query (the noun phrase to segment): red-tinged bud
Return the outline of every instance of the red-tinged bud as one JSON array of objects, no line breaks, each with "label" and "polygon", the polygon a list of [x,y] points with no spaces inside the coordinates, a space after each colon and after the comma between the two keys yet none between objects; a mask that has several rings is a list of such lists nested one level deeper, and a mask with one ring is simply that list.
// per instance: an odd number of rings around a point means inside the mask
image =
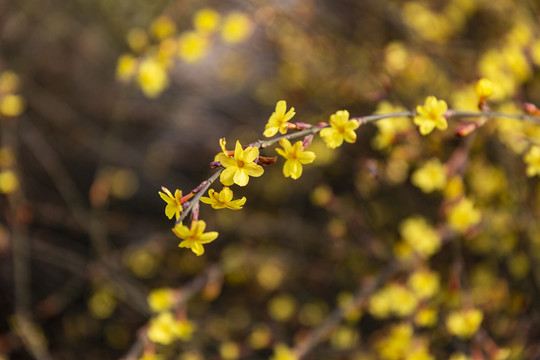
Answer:
[{"label": "red-tinged bud", "polygon": [[478,128],[477,124],[475,123],[469,123],[459,127],[456,132],[456,135],[462,137],[469,135],[471,133]]},{"label": "red-tinged bud", "polygon": [[199,215],[200,209],[199,202],[198,202],[193,206],[191,215],[192,217],[192,221],[197,221],[199,219]]},{"label": "red-tinged bud", "polygon": [[291,123],[285,122],[286,126],[287,124],[287,129],[297,129],[297,127],[296,123]]},{"label": "red-tinged bud", "polygon": [[183,196],[180,200],[180,204],[183,204],[194,196],[194,193],[192,192],[187,195]]},{"label": "red-tinged bud", "polygon": [[304,130],[309,129],[313,127],[311,124],[309,124],[301,122],[297,122],[296,124],[295,122],[296,128],[296,129],[300,130]]},{"label": "red-tinged bud", "polygon": [[540,117],[540,111],[536,105],[531,103],[524,103],[524,110],[529,114],[535,116]]},{"label": "red-tinged bud", "polygon": [[274,164],[277,160],[277,157],[269,157],[259,156],[258,160],[261,165],[270,165]]},{"label": "red-tinged bud", "polygon": [[212,162],[208,165],[212,168],[217,168],[221,166],[221,163],[218,161],[214,161]]},{"label": "red-tinged bud", "polygon": [[329,125],[327,122],[320,122],[315,126],[320,127],[325,127]]},{"label": "red-tinged bud", "polygon": [[313,139],[313,135],[311,134],[312,135],[308,135],[303,139],[302,143],[303,149],[307,148],[311,143]]}]

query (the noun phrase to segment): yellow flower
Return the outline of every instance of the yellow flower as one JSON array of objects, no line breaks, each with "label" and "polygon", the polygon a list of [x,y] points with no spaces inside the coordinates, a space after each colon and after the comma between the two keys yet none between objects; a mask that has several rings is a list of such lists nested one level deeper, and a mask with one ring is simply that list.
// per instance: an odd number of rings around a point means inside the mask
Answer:
[{"label": "yellow flower", "polygon": [[173,230],[176,236],[183,240],[178,247],[189,248],[198,256],[202,255],[204,253],[204,249],[203,245],[211,242],[217,238],[218,232],[213,231],[211,232],[203,233],[206,227],[206,223],[202,220],[197,220],[191,222],[191,229],[186,226],[182,225],[182,223],[176,224]]},{"label": "yellow flower", "polygon": [[286,100],[279,100],[276,105],[275,110],[270,117],[265,127],[264,136],[269,137],[274,136],[278,131],[282,134],[286,134],[289,123],[287,121],[291,119],[295,114],[294,107],[292,107],[286,112]]},{"label": "yellow flower", "polygon": [[285,177],[292,177],[293,179],[297,179],[301,176],[302,172],[302,164],[308,164],[313,162],[315,158],[315,154],[310,151],[304,151],[302,141],[298,141],[293,145],[286,139],[281,139],[279,143],[283,148],[283,150],[278,148],[276,150],[279,154],[287,159],[285,163],[283,168],[283,172]]},{"label": "yellow flower", "polygon": [[194,28],[198,31],[202,33],[211,33],[215,31],[219,23],[220,19],[220,15],[215,11],[209,8],[203,8],[195,13],[193,18],[193,22]]},{"label": "yellow flower", "polygon": [[218,209],[227,208],[233,210],[243,209],[242,208],[246,201],[245,197],[236,200],[232,200],[233,196],[232,190],[228,187],[224,187],[221,192],[218,193],[211,189],[208,192],[209,197],[201,197],[201,201],[206,204],[210,204],[214,209]]},{"label": "yellow flower", "polygon": [[[378,129],[377,135],[372,139],[372,146],[376,149],[381,150],[390,146],[395,142],[397,135],[406,131],[412,126],[411,120],[407,117],[396,117],[394,118],[390,118],[378,120],[374,124]],[[398,106],[393,106],[389,101],[383,101],[378,104],[375,114],[388,114],[396,112],[406,111],[405,108]]]},{"label": "yellow flower", "polygon": [[179,48],[178,54],[181,59],[189,63],[193,63],[203,58],[207,54],[209,46],[209,41],[207,37],[197,32],[193,31],[189,31],[181,34],[178,40]]},{"label": "yellow flower", "polygon": [[355,131],[359,126],[358,120],[349,120],[349,112],[345,110],[338,111],[330,117],[330,126],[321,130],[320,134],[328,147],[334,149],[341,145],[344,140],[349,143],[354,143],[356,140],[356,135]]},{"label": "yellow flower", "polygon": [[137,58],[132,55],[128,54],[124,54],[119,57],[117,64],[116,73],[116,78],[122,82],[126,82],[130,80],[135,74],[137,70],[137,65],[138,61]]},{"label": "yellow flower", "polygon": [[193,326],[191,322],[187,320],[176,320],[171,312],[163,312],[151,319],[147,332],[148,338],[153,342],[167,345],[178,339],[186,340],[190,340],[193,330]]},{"label": "yellow flower", "polygon": [[399,231],[405,242],[408,245],[413,249],[423,258],[428,258],[436,252],[438,251],[441,245],[441,240],[439,235],[427,222],[424,218],[417,216],[406,219],[399,225]]},{"label": "yellow flower", "polygon": [[476,93],[479,97],[481,99],[485,99],[493,95],[494,91],[494,85],[489,79],[483,78],[476,83],[475,88]]},{"label": "yellow flower", "polygon": [[0,99],[0,113],[5,116],[12,117],[20,115],[24,110],[25,105],[22,97],[18,95],[12,94],[8,94]]},{"label": "yellow flower", "polygon": [[448,108],[446,102],[443,100],[438,100],[433,95],[426,98],[424,106],[417,106],[417,115],[413,118],[414,123],[418,126],[421,134],[426,135],[432,132],[435,127],[440,130],[445,130],[448,125],[444,115]]},{"label": "yellow flower", "polygon": [[172,193],[166,188],[162,187],[163,192],[159,192],[160,197],[164,200],[167,204],[165,211],[166,216],[171,220],[174,215],[178,219],[183,209],[181,201],[182,195],[182,191],[177,189],[173,197]]},{"label": "yellow flower", "polygon": [[430,193],[436,190],[440,190],[444,189],[447,180],[446,177],[446,170],[444,166],[438,159],[435,158],[428,161],[420,168],[415,171],[412,175],[411,180],[413,184],[419,188],[425,193]]},{"label": "yellow flower", "polygon": [[422,269],[414,272],[409,276],[408,281],[408,286],[414,293],[418,298],[423,299],[427,299],[433,297],[439,290],[439,275],[432,271],[426,269]]},{"label": "yellow flower", "polygon": [[525,154],[524,160],[527,164],[527,166],[526,173],[528,177],[532,177],[536,175],[540,175],[540,146],[536,145],[535,145],[530,148],[530,149],[526,155]]},{"label": "yellow flower", "polygon": [[173,35],[176,33],[176,26],[174,22],[170,18],[166,16],[161,16],[154,20],[151,26],[151,33],[158,39],[164,39]]},{"label": "yellow flower", "polygon": [[169,309],[173,306],[174,296],[174,290],[167,288],[160,288],[158,289],[152,290],[147,299],[150,309],[155,312],[158,312]]},{"label": "yellow flower", "polygon": [[18,179],[16,175],[13,171],[8,169],[4,171],[0,171],[0,193],[8,194],[13,192],[18,189],[19,185],[19,183]]},{"label": "yellow flower", "polygon": [[237,43],[242,41],[246,39],[250,34],[252,30],[252,24],[249,18],[245,14],[238,12],[233,12],[224,19],[224,23],[221,32],[222,39],[226,42],[231,43]]},{"label": "yellow flower", "polygon": [[219,160],[222,166],[225,167],[220,176],[220,180],[224,186],[229,186],[235,183],[240,186],[244,186],[248,184],[249,180],[249,176],[258,177],[262,175],[264,171],[262,167],[254,162],[259,155],[259,151],[257,147],[247,147],[244,151],[239,141],[237,141],[235,147],[234,156],[228,156],[220,153]]},{"label": "yellow flower", "polygon": [[469,199],[463,198],[451,209],[448,217],[448,221],[451,227],[461,233],[465,232],[472,226],[478,224],[481,220],[481,212],[477,209],[474,208],[473,202]]},{"label": "yellow flower", "polygon": [[222,152],[219,153],[215,155],[214,160],[216,162],[220,161],[219,160],[219,156],[222,154],[223,154],[227,155],[226,144],[226,138],[221,138],[220,137],[219,142]]},{"label": "yellow flower", "polygon": [[155,59],[147,58],[140,63],[137,81],[143,92],[147,97],[152,98],[159,96],[168,85],[169,81],[168,75],[163,65]]},{"label": "yellow flower", "polygon": [[291,350],[287,345],[280,343],[275,346],[274,351],[274,355],[269,359],[274,360],[297,360],[298,358]]},{"label": "yellow flower", "polygon": [[483,315],[482,312],[476,309],[468,309],[466,310],[461,310],[453,312],[448,316],[446,322],[446,326],[449,332],[454,335],[461,338],[470,338],[478,329],[483,319]]}]

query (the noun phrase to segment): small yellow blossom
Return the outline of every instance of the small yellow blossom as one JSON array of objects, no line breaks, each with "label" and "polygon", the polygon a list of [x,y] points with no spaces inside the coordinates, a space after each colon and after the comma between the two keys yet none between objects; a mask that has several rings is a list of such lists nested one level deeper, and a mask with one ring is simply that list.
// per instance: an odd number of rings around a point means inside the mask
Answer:
[{"label": "small yellow blossom", "polygon": [[270,117],[265,127],[264,136],[269,137],[274,136],[278,131],[282,134],[286,134],[289,123],[287,121],[291,119],[295,114],[294,107],[292,107],[286,112],[286,100],[279,100],[276,105],[275,110]]},{"label": "small yellow blossom", "polygon": [[399,324],[392,327],[389,334],[384,338],[377,342],[375,346],[381,358],[389,360],[400,360],[405,358],[410,351],[412,341],[414,340],[414,330],[410,323],[402,323],[404,324]]},{"label": "small yellow blossom", "polygon": [[269,301],[268,306],[268,311],[271,317],[277,321],[281,321],[284,322],[288,320],[296,313],[297,309],[297,305],[295,300],[292,296],[285,294],[281,295],[278,295],[274,297]]},{"label": "small yellow blossom", "polygon": [[231,360],[238,359],[240,356],[240,348],[238,344],[234,342],[230,341],[226,341],[220,345],[219,351],[222,359],[227,360]]},{"label": "small yellow blossom", "polygon": [[154,20],[151,26],[151,30],[152,35],[161,40],[171,36],[176,33],[176,26],[174,22],[170,18],[166,16],[161,16]]},{"label": "small yellow blossom", "polygon": [[2,72],[0,76],[0,93],[11,93],[15,91],[16,91],[19,86],[20,80],[18,75],[14,72],[10,70],[9,70]]},{"label": "small yellow blossom", "polygon": [[220,138],[219,140],[219,144],[222,151],[221,152],[216,154],[214,158],[214,160],[215,162],[219,162],[219,158],[221,154],[227,155],[226,144],[226,139],[224,138]]},{"label": "small yellow blossom", "polygon": [[198,32],[205,33],[210,33],[214,32],[219,24],[220,19],[220,15],[214,10],[209,8],[203,8],[195,13],[193,17],[193,23],[194,27]]},{"label": "small yellow blossom", "polygon": [[183,209],[181,201],[182,195],[182,191],[177,189],[173,197],[172,193],[166,188],[162,187],[163,192],[158,192],[160,196],[167,204],[165,209],[165,213],[168,218],[172,219],[174,215],[178,220]]},{"label": "small yellow blossom", "polygon": [[198,220],[196,221],[192,221],[191,228],[185,226],[180,223],[175,225],[173,231],[179,238],[183,240],[178,247],[189,248],[198,256],[202,255],[204,253],[204,249],[203,244],[209,243],[213,241],[218,237],[218,233],[214,231],[210,232],[204,233],[206,227],[206,223],[202,220]]},{"label": "small yellow blossom", "polygon": [[436,190],[443,190],[446,184],[447,179],[445,166],[437,158],[433,158],[428,161],[420,168],[415,171],[412,175],[411,180],[413,184],[419,188],[425,193],[430,193]]},{"label": "small yellow blossom", "polygon": [[242,41],[246,39],[251,33],[253,27],[251,22],[247,15],[239,12],[233,12],[227,16],[224,20],[223,26],[221,32],[222,39],[226,42],[231,43],[237,43]]},{"label": "small yellow blossom", "polygon": [[429,257],[438,251],[441,245],[441,240],[439,235],[427,222],[423,217],[415,216],[405,220],[400,224],[399,231],[405,242],[407,244],[412,248],[423,258],[427,258]]},{"label": "small yellow blossom", "polygon": [[137,58],[129,54],[125,54],[120,56],[117,62],[116,76],[119,81],[126,82],[132,79],[135,74],[136,74],[138,61]]},{"label": "small yellow blossom", "polygon": [[220,180],[223,185],[228,186],[235,184],[242,186],[248,185],[249,180],[249,176],[259,177],[263,174],[264,170],[262,167],[254,162],[259,156],[259,151],[257,147],[247,147],[244,151],[239,141],[236,141],[234,156],[228,156],[225,154],[220,154],[219,159],[222,166],[225,167],[220,176]]},{"label": "small yellow blossom", "polygon": [[150,309],[155,312],[159,312],[168,309],[172,307],[174,303],[174,291],[169,288],[160,288],[158,289],[152,290],[147,299]]},{"label": "small yellow blossom", "polygon": [[426,135],[432,132],[434,128],[441,130],[447,129],[447,122],[444,116],[448,108],[446,102],[443,100],[438,100],[433,95],[426,98],[424,106],[417,106],[416,110],[417,114],[413,119],[414,123],[418,126],[421,134]]},{"label": "small yellow blossom", "polygon": [[536,145],[533,145],[524,157],[524,161],[526,162],[527,166],[526,173],[528,177],[532,177],[536,175],[540,175],[540,146]]},{"label": "small yellow blossom", "polygon": [[451,227],[461,233],[465,232],[472,226],[478,224],[481,220],[481,213],[478,209],[474,208],[473,202],[469,199],[463,197],[450,211],[448,217],[448,221]]},{"label": "small yellow blossom", "polygon": [[415,310],[418,304],[418,300],[414,294],[405,287],[396,283],[391,283],[374,293],[370,299],[368,310],[373,316],[380,318],[385,318],[394,315],[400,317],[410,316]]},{"label": "small yellow blossom", "polygon": [[345,110],[341,110],[330,116],[330,127],[325,128],[320,131],[320,135],[328,146],[333,149],[337,148],[342,144],[344,140],[349,143],[354,143],[356,140],[356,135],[355,131],[359,126],[358,120],[349,120],[349,112]]},{"label": "small yellow blossom", "polygon": [[447,180],[447,182],[443,191],[445,198],[450,199],[454,199],[460,197],[464,192],[464,186],[462,178],[460,175],[456,174],[451,177]]},{"label": "small yellow blossom", "polygon": [[283,173],[285,177],[292,177],[293,179],[297,179],[301,176],[303,169],[302,164],[308,164],[313,162],[315,158],[315,154],[310,151],[304,151],[302,141],[298,141],[292,146],[288,139],[281,139],[279,143],[284,148],[282,149],[277,148],[276,150],[279,154],[287,159],[284,165],[283,169]]},{"label": "small yellow blossom", "polygon": [[148,40],[148,36],[145,30],[140,28],[133,28],[128,32],[127,37],[127,41],[129,46],[133,51],[138,53],[143,51],[147,47],[149,42]]},{"label": "small yellow blossom", "polygon": [[18,95],[12,94],[8,94],[1,98],[0,99],[0,114],[9,117],[14,117],[20,115],[24,110],[25,105],[22,97]]},{"label": "small yellow blossom", "polygon": [[[372,145],[375,149],[381,150],[390,146],[395,142],[397,135],[406,131],[411,128],[412,124],[410,119],[407,117],[393,117],[395,118],[390,118],[378,120],[374,124],[378,129],[377,135],[373,138]],[[393,106],[389,101],[383,101],[378,104],[375,114],[387,114],[405,111],[407,110],[405,108],[398,106]]]},{"label": "small yellow blossom", "polygon": [[4,171],[0,171],[0,193],[8,194],[13,192],[18,189],[19,185],[19,182],[17,177],[15,173],[11,170],[6,170]]},{"label": "small yellow blossom", "polygon": [[439,290],[439,275],[436,273],[427,269],[424,269],[413,272],[409,277],[408,280],[408,286],[418,298],[423,299],[427,299],[433,297]]},{"label": "small yellow blossom", "polygon": [[274,353],[270,360],[297,360],[298,358],[296,354],[292,352],[292,351],[287,345],[280,343],[274,347]]},{"label": "small yellow blossom", "polygon": [[218,193],[211,189],[208,192],[209,197],[201,197],[201,201],[206,204],[210,204],[214,209],[220,209],[227,208],[233,210],[243,209],[242,208],[246,201],[245,197],[236,200],[232,200],[233,196],[232,190],[228,187],[224,187],[221,192]]},{"label": "small yellow blossom", "polygon": [[208,38],[204,35],[194,31],[189,31],[181,34],[178,40],[178,44],[179,48],[178,56],[183,60],[189,63],[193,63],[203,58],[207,54],[208,50],[210,44]]},{"label": "small yellow blossom", "polygon": [[475,88],[476,93],[480,99],[485,99],[493,95],[494,91],[494,85],[489,79],[483,78],[476,83]]},{"label": "small yellow blossom", "polygon": [[151,58],[147,58],[140,63],[138,76],[137,77],[137,81],[143,92],[148,98],[155,98],[161,94],[169,84],[169,80],[168,75],[164,67],[165,66],[155,59]]},{"label": "small yellow blossom", "polygon": [[435,325],[437,321],[437,310],[432,308],[422,308],[415,313],[414,321],[416,325],[423,327],[431,327]]},{"label": "small yellow blossom", "polygon": [[449,314],[446,321],[446,326],[449,332],[454,335],[458,337],[466,339],[471,337],[478,329],[483,319],[483,315],[481,311],[476,309],[467,309],[455,311]]},{"label": "small yellow blossom", "polygon": [[147,332],[148,338],[153,342],[165,345],[167,345],[178,339],[189,340],[194,330],[193,325],[189,320],[176,320],[171,312],[161,312],[155,317],[151,319]]}]

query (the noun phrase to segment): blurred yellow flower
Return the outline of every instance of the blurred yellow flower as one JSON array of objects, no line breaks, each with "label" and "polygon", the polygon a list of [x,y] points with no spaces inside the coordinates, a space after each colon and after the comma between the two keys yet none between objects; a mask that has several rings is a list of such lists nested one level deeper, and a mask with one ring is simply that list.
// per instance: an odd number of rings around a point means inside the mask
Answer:
[{"label": "blurred yellow flower", "polygon": [[147,301],[151,310],[155,312],[160,312],[168,309],[172,307],[174,303],[174,290],[169,288],[160,288],[152,290],[148,296]]},{"label": "blurred yellow flower", "polygon": [[274,353],[270,360],[297,360],[298,358],[291,350],[287,345],[280,343],[274,347]]},{"label": "blurred yellow flower", "polygon": [[214,189],[210,189],[208,192],[209,197],[201,197],[200,201],[206,204],[210,204],[214,209],[220,209],[227,208],[233,210],[243,209],[242,208],[246,201],[245,197],[236,200],[232,200],[233,196],[233,192],[230,188],[225,186],[218,194]]},{"label": "blurred yellow flower", "polygon": [[0,193],[8,194],[14,192],[19,186],[19,182],[16,175],[15,174],[12,170],[7,170],[3,171],[0,171]]},{"label": "blurred yellow flower", "polygon": [[248,16],[243,13],[238,12],[234,12],[225,17],[221,32],[222,39],[226,42],[231,43],[237,43],[242,41],[246,39],[251,33],[253,25],[251,21]]},{"label": "blurred yellow flower", "polygon": [[196,220],[191,222],[191,227],[189,228],[181,223],[175,225],[173,231],[177,237],[183,240],[178,247],[189,248],[198,256],[202,255],[204,253],[204,249],[203,245],[211,242],[215,240],[218,236],[218,232],[213,231],[211,232],[203,233],[206,227],[206,223],[202,220]]},{"label": "blurred yellow flower", "polygon": [[494,86],[492,82],[488,79],[486,78],[482,78],[476,83],[475,88],[476,93],[480,99],[485,99],[491,96],[494,92]]},{"label": "blurred yellow flower", "polygon": [[444,116],[448,108],[446,102],[443,100],[437,100],[437,98],[433,96],[426,97],[424,106],[418,105],[416,110],[417,114],[413,119],[414,123],[418,126],[421,134],[426,135],[432,132],[434,128],[441,130],[447,129],[447,122]]},{"label": "blurred yellow flower", "polygon": [[289,123],[287,121],[291,119],[295,114],[294,107],[292,107],[286,112],[286,100],[279,100],[276,105],[275,110],[270,117],[265,127],[264,136],[269,137],[274,136],[278,131],[282,134],[286,134]]},{"label": "blurred yellow flower", "polygon": [[117,62],[116,77],[119,81],[126,82],[132,79],[135,74],[136,74],[138,61],[137,58],[130,54],[124,54],[119,57]]},{"label": "blurred yellow flower", "polygon": [[151,26],[150,31],[153,36],[161,40],[171,36],[176,33],[176,26],[174,22],[169,17],[165,16],[160,16],[154,20]]},{"label": "blurred yellow flower", "polygon": [[356,135],[355,131],[359,126],[358,120],[349,120],[349,112],[345,110],[341,110],[330,116],[330,127],[325,128],[320,131],[320,135],[328,146],[333,149],[337,148],[342,144],[344,140],[349,143],[354,143],[356,140]]},{"label": "blurred yellow flower", "polygon": [[439,290],[440,284],[439,279],[439,275],[435,272],[431,271],[427,269],[422,269],[416,271],[410,275],[407,282],[408,286],[419,299],[425,299],[433,297]]},{"label": "blurred yellow flower", "polygon": [[297,179],[301,176],[303,169],[302,164],[308,164],[313,162],[315,158],[315,154],[310,151],[304,151],[302,141],[298,141],[293,145],[286,139],[281,139],[279,143],[284,148],[282,149],[277,148],[276,151],[287,160],[286,161],[283,168],[283,173],[285,177],[292,177],[293,179]]},{"label": "blurred yellow flower", "polygon": [[140,63],[138,76],[137,77],[137,81],[143,92],[148,98],[155,98],[161,94],[169,84],[169,78],[163,64],[153,58],[146,58]]},{"label": "blurred yellow flower", "polygon": [[167,203],[165,210],[166,215],[170,220],[174,215],[178,219],[183,209],[181,201],[182,195],[182,191],[177,189],[173,197],[172,193],[166,188],[162,187],[163,192],[158,192],[161,198]]},{"label": "blurred yellow flower", "polygon": [[195,31],[189,31],[181,34],[178,40],[178,45],[179,49],[178,56],[183,60],[189,63],[193,63],[203,58],[207,54],[209,46],[209,41],[207,37],[203,34],[199,33]]},{"label": "blurred yellow flower", "polygon": [[528,177],[532,177],[536,175],[540,175],[540,146],[537,145],[533,145],[524,157],[524,160],[527,165],[526,173]]},{"label": "blurred yellow flower", "polygon": [[476,333],[483,319],[483,315],[481,311],[476,309],[466,309],[462,310],[455,311],[449,314],[446,321],[446,326],[448,330],[451,334],[461,338],[469,338]]},{"label": "blurred yellow flower", "polygon": [[1,98],[0,99],[0,113],[5,116],[10,117],[14,117],[20,115],[24,110],[25,105],[22,97],[18,95],[12,94],[8,94]]},{"label": "blurred yellow flower", "polygon": [[444,165],[437,158],[433,158],[428,161],[420,168],[415,171],[412,175],[411,180],[413,184],[419,188],[425,193],[430,193],[436,190],[443,190],[446,184],[447,179],[446,176],[446,170]]},{"label": "blurred yellow flower", "polygon": [[171,312],[162,312],[150,320],[149,326],[147,332],[148,338],[153,342],[165,345],[171,344],[174,341],[180,339],[185,340],[189,340],[194,330],[193,324],[187,320],[176,320]]},{"label": "blurred yellow flower", "polygon": [[210,33],[214,32],[219,24],[220,19],[220,15],[214,10],[209,8],[203,8],[195,13],[193,17],[193,23],[194,27],[198,32],[205,33]]},{"label": "blurred yellow flower", "polygon": [[427,222],[423,217],[415,216],[407,219],[402,222],[399,227],[399,231],[405,242],[408,245],[417,252],[417,254],[423,258],[428,258],[439,250],[441,244],[441,240],[439,235]]},{"label": "blurred yellow flower", "polygon": [[235,184],[242,186],[248,185],[249,180],[249,176],[260,177],[264,171],[262,167],[254,162],[259,157],[259,151],[257,147],[247,147],[244,151],[239,141],[236,141],[234,156],[228,156],[225,154],[219,154],[219,160],[222,166],[225,167],[220,176],[220,180],[223,185],[228,186]]},{"label": "blurred yellow flower", "polygon": [[473,202],[469,199],[463,197],[457,204],[452,207],[448,216],[448,222],[450,226],[459,232],[462,233],[466,232],[471,226],[478,224],[481,220],[482,215],[480,211],[474,207]]}]

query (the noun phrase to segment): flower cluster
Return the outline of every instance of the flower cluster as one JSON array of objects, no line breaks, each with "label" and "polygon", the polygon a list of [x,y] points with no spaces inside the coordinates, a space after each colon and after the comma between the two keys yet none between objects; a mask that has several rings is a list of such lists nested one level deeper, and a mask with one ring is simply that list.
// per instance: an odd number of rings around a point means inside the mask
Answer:
[{"label": "flower cluster", "polygon": [[169,73],[176,59],[191,64],[202,60],[209,52],[213,43],[218,36],[226,43],[233,44],[241,42],[248,38],[253,29],[253,23],[246,14],[239,12],[233,12],[224,16],[209,8],[203,8],[195,13],[192,18],[193,29],[184,31],[179,33],[175,22],[169,17],[164,15],[155,19],[149,27],[148,31],[140,28],[131,29],[127,36],[127,42],[132,52],[120,56],[117,63],[117,79],[123,82],[128,82],[134,79],[145,95],[150,98],[154,98],[160,95],[169,85]]}]

